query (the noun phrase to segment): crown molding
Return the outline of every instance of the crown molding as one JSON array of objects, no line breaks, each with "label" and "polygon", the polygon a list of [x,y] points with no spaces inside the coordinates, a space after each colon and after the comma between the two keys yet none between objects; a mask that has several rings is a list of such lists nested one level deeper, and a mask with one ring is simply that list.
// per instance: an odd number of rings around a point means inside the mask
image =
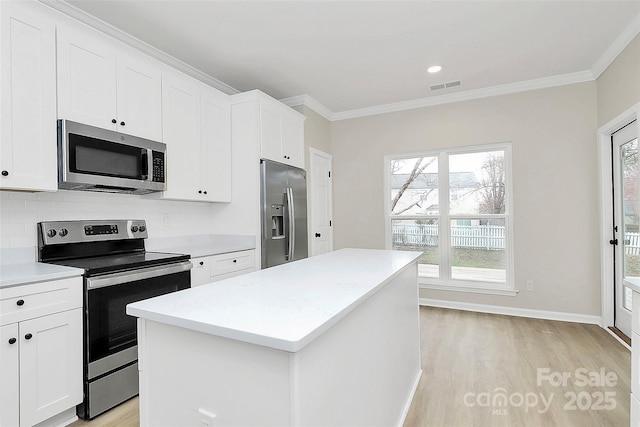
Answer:
[{"label": "crown molding", "polygon": [[290,107],[293,107],[302,105],[306,106],[310,108],[322,116],[326,119],[330,121],[334,121],[334,113],[329,109],[315,99],[308,95],[300,95],[279,100],[281,102]]},{"label": "crown molding", "polygon": [[395,103],[340,112],[333,114],[333,120],[336,121],[414,109],[483,98],[554,87],[596,80],[590,70],[573,73],[543,78],[473,90],[466,91],[450,94]]},{"label": "crown molding", "polygon": [[39,2],[51,8],[109,36],[151,57],[176,69],[209,85],[225,93],[230,95],[239,93],[240,91],[213,77],[154,47],[95,17],[79,9],[63,0],[36,0]]},{"label": "crown molding", "polygon": [[640,14],[626,26],[622,32],[591,68],[591,72],[596,79],[601,75],[626,47],[640,32]]}]

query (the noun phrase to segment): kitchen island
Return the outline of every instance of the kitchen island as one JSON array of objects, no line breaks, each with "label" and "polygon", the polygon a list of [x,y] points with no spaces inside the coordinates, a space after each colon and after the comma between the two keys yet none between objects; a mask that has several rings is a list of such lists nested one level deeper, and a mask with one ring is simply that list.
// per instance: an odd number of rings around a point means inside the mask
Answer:
[{"label": "kitchen island", "polygon": [[345,249],[128,305],[127,313],[138,318],[141,426],[171,425],[332,426],[389,426],[402,424],[421,374],[419,347],[419,318],[417,276],[418,252]]}]

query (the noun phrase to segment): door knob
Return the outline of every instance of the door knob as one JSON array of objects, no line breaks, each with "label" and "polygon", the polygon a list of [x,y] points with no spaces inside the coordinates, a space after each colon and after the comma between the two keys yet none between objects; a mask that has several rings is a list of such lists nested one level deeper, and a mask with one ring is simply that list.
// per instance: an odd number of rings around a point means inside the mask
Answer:
[{"label": "door knob", "polygon": [[318,237],[316,238],[321,237],[321,234],[319,233],[315,233],[315,237]]}]

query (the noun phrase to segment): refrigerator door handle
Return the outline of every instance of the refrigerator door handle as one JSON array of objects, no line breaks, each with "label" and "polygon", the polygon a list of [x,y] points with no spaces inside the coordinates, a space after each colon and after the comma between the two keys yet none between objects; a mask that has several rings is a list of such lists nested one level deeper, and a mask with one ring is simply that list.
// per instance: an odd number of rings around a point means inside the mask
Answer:
[{"label": "refrigerator door handle", "polygon": [[294,203],[293,192],[291,187],[287,187],[286,190],[288,210],[289,220],[289,228],[288,251],[288,261],[292,261],[294,257],[295,251],[295,216]]}]

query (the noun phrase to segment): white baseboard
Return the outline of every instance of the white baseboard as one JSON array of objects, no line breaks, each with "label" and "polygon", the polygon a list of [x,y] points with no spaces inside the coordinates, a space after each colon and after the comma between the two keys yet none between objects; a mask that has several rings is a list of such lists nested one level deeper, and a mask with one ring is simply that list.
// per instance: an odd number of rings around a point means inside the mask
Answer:
[{"label": "white baseboard", "polygon": [[559,312],[519,308],[491,305],[477,304],[426,298],[419,298],[419,305],[428,306],[486,313],[550,320],[563,321],[579,323],[594,324],[602,326],[602,320],[600,316],[588,315],[573,313]]},{"label": "white baseboard", "polygon": [[397,427],[401,427],[403,426],[410,409],[412,402],[419,385],[423,371],[424,370],[420,369],[415,379],[410,393],[404,407],[398,423],[397,422]]}]

